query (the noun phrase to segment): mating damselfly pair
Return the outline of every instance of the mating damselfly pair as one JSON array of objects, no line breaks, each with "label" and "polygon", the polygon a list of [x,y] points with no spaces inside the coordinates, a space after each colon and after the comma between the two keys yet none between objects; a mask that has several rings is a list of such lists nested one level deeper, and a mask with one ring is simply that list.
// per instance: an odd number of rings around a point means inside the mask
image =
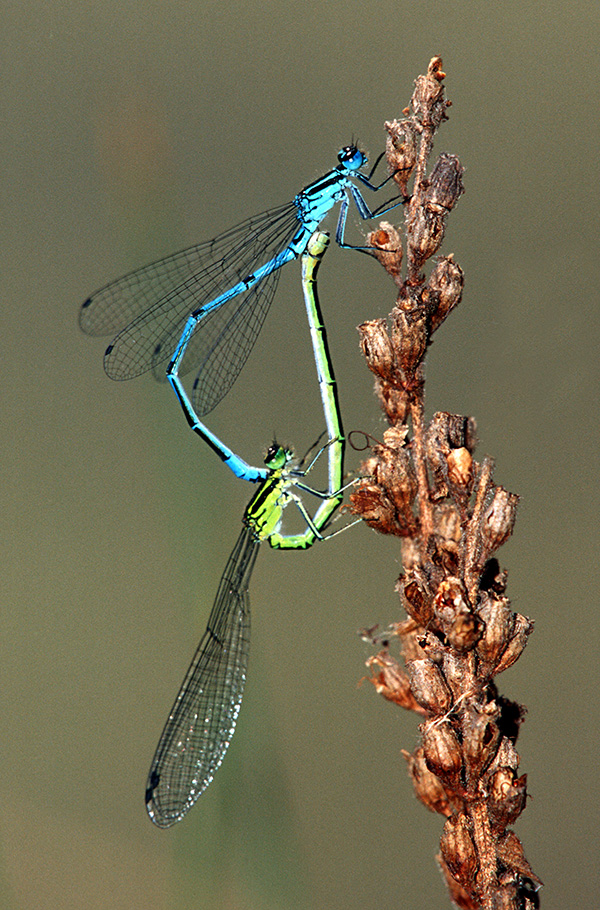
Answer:
[{"label": "mating damselfly pair", "polygon": [[[253,217],[209,242],[179,252],[126,275],[90,296],[81,309],[80,326],[91,335],[118,333],[105,352],[104,368],[112,379],[129,379],[151,370],[156,378],[168,377],[191,428],[202,437],[238,478],[261,484],[243,514],[243,528],[224,571],[206,629],[165,726],[149,774],[145,801],[149,816],[159,827],[168,827],[180,820],[210,783],[231,741],[240,707],[246,673],[250,630],[248,587],[259,543],[266,540],[277,549],[305,549],[319,539],[342,500],[344,441],[337,392],[316,291],[316,272],[329,238],[317,230],[332,207],[340,203],[335,239],[339,246],[359,250],[344,241],[350,199],[366,221],[406,201],[397,197],[370,211],[356,183],[377,192],[391,177],[376,186],[370,182],[380,155],[368,176],[361,172],[368,159],[355,145],[340,150],[336,167],[296,195],[292,202]],[[290,449],[275,445],[268,450],[263,467],[252,467],[220,441],[199,418],[213,409],[233,385],[254,344],[276,290],[281,266],[303,255],[302,283],[327,430],[327,441],[307,467],[295,462]],[[328,452],[328,480],[326,491],[313,490],[303,479],[323,451]],[[307,525],[303,534],[281,534],[282,511],[293,501]],[[322,500],[314,515],[309,514],[298,491],[308,493]],[[190,398],[179,376],[194,369],[196,373]]]}]

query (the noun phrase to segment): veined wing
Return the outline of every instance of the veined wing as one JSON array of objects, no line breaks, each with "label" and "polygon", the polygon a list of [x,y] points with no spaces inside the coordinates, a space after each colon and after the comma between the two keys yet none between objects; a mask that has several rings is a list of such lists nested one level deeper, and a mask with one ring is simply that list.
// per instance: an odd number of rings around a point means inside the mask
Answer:
[{"label": "veined wing", "polygon": [[[197,415],[202,418],[216,406],[231,388],[249,356],[265,319],[276,291],[280,276],[280,269],[277,269],[243,295],[228,302],[203,318],[193,335],[183,358],[184,371],[191,363],[198,368],[192,392],[192,402]],[[164,374],[164,363],[159,367]]]},{"label": "veined wing", "polygon": [[149,817],[160,827],[170,827],[184,816],[211,781],[222,761],[233,735],[241,703],[246,674],[250,640],[250,611],[248,586],[258,550],[259,542],[251,528],[244,527],[225,568],[206,629],[185,678],[161,737],[151,767],[146,788],[146,804]]},{"label": "veined wing", "polygon": [[[186,249],[134,271],[100,289],[83,304],[80,314],[80,325],[83,331],[94,336],[119,332],[109,347],[105,360],[105,369],[110,377],[116,379],[130,379],[153,368],[156,374],[158,348],[166,364],[172,355],[186,320],[190,314],[234,285],[287,246],[299,226],[296,205],[292,202],[250,218],[211,241]],[[185,358],[187,369],[191,368],[191,358]]]}]

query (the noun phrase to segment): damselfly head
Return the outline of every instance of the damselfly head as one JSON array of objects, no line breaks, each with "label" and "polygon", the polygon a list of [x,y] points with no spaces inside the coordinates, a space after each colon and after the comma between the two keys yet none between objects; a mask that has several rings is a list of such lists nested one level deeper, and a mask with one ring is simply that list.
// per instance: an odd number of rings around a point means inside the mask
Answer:
[{"label": "damselfly head", "polygon": [[358,170],[366,164],[368,159],[364,153],[355,145],[351,145],[342,148],[338,154],[338,160],[343,167],[349,170]]},{"label": "damselfly head", "polygon": [[274,471],[279,470],[285,467],[293,457],[293,451],[289,448],[282,446],[275,442],[273,442],[269,447],[265,455],[264,462],[269,469]]}]

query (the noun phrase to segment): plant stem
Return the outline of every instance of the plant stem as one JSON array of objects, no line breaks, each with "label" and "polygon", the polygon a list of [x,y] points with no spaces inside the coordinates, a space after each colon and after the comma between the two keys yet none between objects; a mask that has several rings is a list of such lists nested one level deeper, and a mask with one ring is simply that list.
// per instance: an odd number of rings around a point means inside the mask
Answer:
[{"label": "plant stem", "polygon": [[[445,817],[438,859],[453,903],[464,910],[532,910],[539,907],[539,881],[526,861],[520,841],[510,828],[526,806],[526,775],[518,776],[519,759],[515,747],[525,708],[499,695],[494,678],[518,659],[532,630],[533,622],[511,610],[506,591],[506,573],[500,570],[495,553],[512,533],[518,497],[493,482],[493,459],[475,460],[475,420],[441,411],[426,422],[424,361],[432,336],[462,299],[463,273],[451,255],[437,259],[427,278],[422,269],[441,247],[449,215],[463,191],[461,163],[454,155],[441,154],[428,174],[434,136],[448,115],[440,57],[431,59],[426,75],[418,77],[406,118],[386,123],[388,167],[402,194],[408,201],[408,182],[414,180],[403,227],[382,223],[367,239],[374,253],[398,287],[397,301],[388,319],[377,319],[359,326],[362,349],[389,426],[363,466],[362,477],[351,496],[352,510],[377,531],[402,538],[402,571],[396,587],[408,617],[385,632],[384,646],[367,661],[378,693],[420,716],[422,742],[412,754],[405,753],[416,794],[427,807]],[[390,652],[390,639],[401,642],[404,668]],[[406,248],[405,278],[403,274],[403,244]],[[372,629],[364,635],[376,643]]]}]

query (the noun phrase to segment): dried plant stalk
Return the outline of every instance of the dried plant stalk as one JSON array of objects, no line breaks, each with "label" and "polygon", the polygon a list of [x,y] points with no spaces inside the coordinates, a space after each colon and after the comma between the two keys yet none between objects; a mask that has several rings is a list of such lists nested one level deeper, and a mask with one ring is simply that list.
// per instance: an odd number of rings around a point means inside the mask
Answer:
[{"label": "dried plant stalk", "polygon": [[[405,119],[386,123],[388,167],[403,195],[414,181],[402,231],[385,222],[368,237],[374,253],[395,282],[400,293],[389,317],[360,325],[361,345],[368,367],[374,373],[377,395],[390,425],[363,466],[362,477],[351,496],[353,511],[379,532],[401,537],[403,570],[396,587],[408,619],[395,625],[390,633],[401,642],[405,670],[390,653],[389,642],[367,662],[375,689],[387,699],[422,716],[422,742],[412,755],[404,753],[416,794],[429,809],[445,817],[438,859],[454,903],[465,910],[531,910],[539,906],[539,880],[532,872],[517,836],[509,829],[526,806],[526,775],[519,776],[515,744],[526,709],[500,695],[493,678],[518,659],[532,630],[532,621],[512,611],[506,594],[506,573],[500,570],[495,553],[512,533],[518,497],[494,483],[492,460],[475,461],[476,431],[474,419],[440,411],[427,423],[424,413],[424,360],[432,335],[461,300],[464,274],[451,255],[437,259],[427,279],[421,270],[442,245],[448,216],[463,191],[461,163],[454,155],[441,154],[427,175],[434,135],[447,116],[441,58],[432,58],[426,75],[419,77]],[[405,236],[406,262],[403,274],[402,232]]]}]

